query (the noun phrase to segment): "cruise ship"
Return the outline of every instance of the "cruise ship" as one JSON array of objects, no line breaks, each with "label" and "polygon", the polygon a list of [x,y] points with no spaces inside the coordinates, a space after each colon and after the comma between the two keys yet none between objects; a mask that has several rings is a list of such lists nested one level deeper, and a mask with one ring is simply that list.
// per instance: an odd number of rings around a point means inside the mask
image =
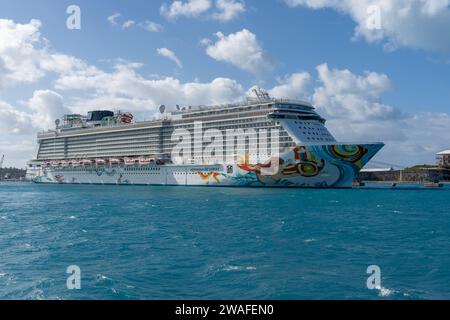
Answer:
[{"label": "cruise ship", "polygon": [[383,143],[339,143],[325,126],[326,120],[317,113],[313,105],[305,101],[272,98],[264,90],[255,90],[256,97],[248,97],[245,102],[216,106],[177,106],[170,111],[164,106],[160,106],[158,116],[150,121],[137,121],[132,114],[106,110],[92,111],[85,115],[73,114],[64,116],[63,122],[56,120],[54,129],[37,134],[38,150],[34,158],[27,163],[27,178],[36,183],[67,184],[132,185],[196,186],[275,187],[312,188],[349,188],[357,174],[384,145]]}]

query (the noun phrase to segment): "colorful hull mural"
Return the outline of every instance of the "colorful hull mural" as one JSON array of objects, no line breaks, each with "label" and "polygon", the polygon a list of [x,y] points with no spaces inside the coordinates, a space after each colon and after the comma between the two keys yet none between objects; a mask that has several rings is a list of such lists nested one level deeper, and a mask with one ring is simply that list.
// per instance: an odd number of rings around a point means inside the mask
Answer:
[{"label": "colorful hull mural", "polygon": [[236,164],[222,165],[155,165],[157,164],[128,166],[122,165],[95,165],[75,167],[54,167],[40,168],[36,171],[27,173],[30,180],[37,183],[78,184],[150,185],[216,186],[259,187],[331,188],[349,188],[357,174],[384,145],[380,143],[375,144],[358,144],[320,145],[298,146],[291,150],[271,159],[264,163],[251,163],[245,154]]}]

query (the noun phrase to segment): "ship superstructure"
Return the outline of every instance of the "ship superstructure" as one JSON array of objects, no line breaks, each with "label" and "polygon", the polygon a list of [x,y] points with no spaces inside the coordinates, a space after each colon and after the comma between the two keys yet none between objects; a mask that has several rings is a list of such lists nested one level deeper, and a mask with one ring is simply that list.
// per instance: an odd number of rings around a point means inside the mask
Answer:
[{"label": "ship superstructure", "polygon": [[[273,99],[259,89],[256,98],[248,98],[245,102],[218,106],[176,107],[174,111],[167,112],[165,107],[161,105],[159,118],[150,121],[136,122],[130,113],[103,111],[92,111],[87,116],[77,115],[65,115],[63,125],[58,122],[55,129],[38,134],[38,151],[36,156],[28,165],[28,178],[39,183],[121,184],[158,185],[263,186],[304,187],[349,187],[355,175],[382,147],[383,143],[365,144],[339,144],[325,126],[325,121],[310,103],[294,100]],[[174,158],[175,148],[182,149],[183,157]],[[211,145],[215,145],[214,152],[205,152]],[[262,144],[270,152],[260,153]],[[193,138],[180,137],[183,132]]]}]

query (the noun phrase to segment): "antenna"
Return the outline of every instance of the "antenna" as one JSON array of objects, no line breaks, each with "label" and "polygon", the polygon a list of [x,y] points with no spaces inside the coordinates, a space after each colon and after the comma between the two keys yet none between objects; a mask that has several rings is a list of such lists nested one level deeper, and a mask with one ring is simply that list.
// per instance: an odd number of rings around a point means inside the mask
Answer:
[{"label": "antenna", "polygon": [[5,155],[3,154],[0,161],[0,170],[2,168],[4,160]]},{"label": "antenna", "polygon": [[252,91],[254,92],[257,98],[260,102],[264,102],[270,100],[271,100],[271,98],[267,91],[261,88],[254,88]]}]

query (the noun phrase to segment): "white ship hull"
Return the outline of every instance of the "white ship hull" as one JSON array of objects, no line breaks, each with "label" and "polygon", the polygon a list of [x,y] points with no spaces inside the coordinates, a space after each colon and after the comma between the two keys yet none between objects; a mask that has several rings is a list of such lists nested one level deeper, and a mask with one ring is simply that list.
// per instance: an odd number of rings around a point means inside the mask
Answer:
[{"label": "white ship hull", "polygon": [[369,160],[384,146],[380,143],[375,144],[341,145],[343,144],[330,145],[298,146],[290,151],[282,154],[276,159],[279,164],[274,173],[266,174],[273,162],[273,158],[262,164],[253,164],[246,161],[245,157],[236,163],[232,164],[204,165],[159,165],[155,164],[143,165],[127,165],[123,164],[117,165],[43,166],[28,170],[27,175],[28,179],[36,183],[63,184],[137,185],[197,186],[250,187],[280,187],[313,188],[348,188],[352,186],[353,179]]}]

